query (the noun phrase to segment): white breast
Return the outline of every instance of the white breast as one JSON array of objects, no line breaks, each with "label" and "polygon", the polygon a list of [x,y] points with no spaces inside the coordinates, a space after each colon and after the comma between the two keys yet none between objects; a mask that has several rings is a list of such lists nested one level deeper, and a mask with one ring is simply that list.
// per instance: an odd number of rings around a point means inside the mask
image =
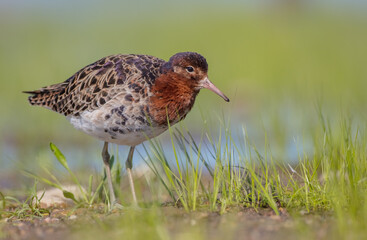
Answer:
[{"label": "white breast", "polygon": [[132,125],[126,125],[123,130],[125,129],[124,133],[107,131],[105,130],[111,128],[112,121],[106,121],[99,111],[94,111],[92,112],[84,112],[79,115],[81,116],[68,116],[67,118],[70,122],[75,128],[84,132],[103,141],[114,143],[121,145],[135,146],[149,139],[157,136],[167,130],[167,127],[155,127],[143,125],[138,126]]}]

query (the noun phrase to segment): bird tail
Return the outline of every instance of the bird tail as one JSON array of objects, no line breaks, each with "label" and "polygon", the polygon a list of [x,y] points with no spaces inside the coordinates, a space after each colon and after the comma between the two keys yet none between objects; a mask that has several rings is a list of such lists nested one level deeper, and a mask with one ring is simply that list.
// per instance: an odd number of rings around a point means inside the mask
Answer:
[{"label": "bird tail", "polygon": [[42,106],[51,109],[56,104],[59,99],[59,96],[63,94],[63,90],[65,92],[64,84],[62,82],[61,84],[57,84],[42,88],[38,90],[30,91],[23,91],[23,93],[30,94],[32,95],[28,97],[29,104],[33,105]]},{"label": "bird tail", "polygon": [[32,95],[28,97],[28,100],[31,105],[35,105],[42,106],[48,108],[49,108],[54,100],[55,94],[54,92],[46,91],[42,90],[28,91],[23,91],[23,93],[30,94]]}]

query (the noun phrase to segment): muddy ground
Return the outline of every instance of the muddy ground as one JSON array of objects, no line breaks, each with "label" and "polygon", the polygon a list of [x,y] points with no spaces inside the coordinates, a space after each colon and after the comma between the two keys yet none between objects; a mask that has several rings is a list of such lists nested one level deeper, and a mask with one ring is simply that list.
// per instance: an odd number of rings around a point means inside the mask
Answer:
[{"label": "muddy ground", "polygon": [[[186,232],[200,231],[197,235],[202,239],[303,239],[309,238],[318,239],[328,238],[327,234],[330,223],[323,217],[313,215],[311,216],[303,215],[301,221],[290,217],[289,213],[284,209],[280,208],[280,215],[278,216],[270,209],[256,209],[251,208],[233,209],[229,209],[226,213],[222,214],[210,212],[199,212],[187,213],[182,209],[171,206],[162,206],[159,210],[163,220],[162,226],[167,230],[169,238],[174,239],[185,239]],[[88,239],[93,238],[97,239],[102,236],[104,231],[117,231],[121,228],[117,224],[124,224],[119,220],[125,215],[124,210],[113,211],[109,214],[104,213],[104,206],[97,206],[90,209],[83,208],[75,210],[64,208],[55,208],[49,209],[50,212],[42,217],[25,219],[7,218],[1,220],[2,234],[1,239],[79,239],[81,235]],[[137,209],[138,215],[144,215],[150,209]],[[116,226],[108,227],[103,227],[103,224],[115,225]],[[153,234],[151,239],[157,239]],[[306,230],[312,228],[312,232]]]}]

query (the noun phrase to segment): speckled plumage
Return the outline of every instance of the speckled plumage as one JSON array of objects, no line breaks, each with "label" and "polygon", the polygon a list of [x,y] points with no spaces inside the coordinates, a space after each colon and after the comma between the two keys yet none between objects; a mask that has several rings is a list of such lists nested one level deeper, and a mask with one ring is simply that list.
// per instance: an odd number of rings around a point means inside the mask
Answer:
[{"label": "speckled plumage", "polygon": [[[167,129],[167,119],[173,124],[183,119],[190,110],[201,87],[197,86],[197,82],[207,75],[208,66],[205,58],[198,54],[189,52],[175,54],[168,62],[152,56],[144,55],[114,55],[103,58],[85,67],[64,82],[46,87],[30,92],[29,102],[33,105],[39,105],[65,115],[76,128],[104,141],[125,145],[135,146],[148,138],[155,137]],[[195,75],[189,75],[185,69],[188,65],[195,68]]]},{"label": "speckled plumage", "polygon": [[197,53],[186,52],[173,55],[168,62],[155,57],[144,55],[114,55],[103,58],[85,67],[64,82],[39,89],[41,90],[25,92],[31,94],[28,101],[33,105],[39,105],[57,112],[66,116],[74,127],[105,142],[102,152],[102,156],[106,171],[112,206],[116,203],[110,166],[110,156],[108,152],[108,142],[131,146],[126,163],[126,168],[134,201],[137,203],[131,170],[133,154],[135,146],[146,140],[159,135],[168,128],[168,123],[172,125],[183,119],[192,108],[197,95],[202,88],[207,88],[219,95],[225,100],[230,101],[227,97],[209,81],[207,74],[208,66],[205,58]]},{"label": "speckled plumage", "polygon": [[64,82],[46,87],[36,91],[29,92],[27,93],[35,94],[28,99],[32,105],[40,105],[49,108],[66,116],[72,115],[76,116],[84,111],[92,111],[99,108],[118,94],[123,92],[127,100],[129,100],[129,94],[138,93],[142,96],[148,97],[146,89],[152,85],[156,77],[160,74],[159,71],[164,61],[155,57],[143,55],[113,55],[101,59],[87,66],[80,70]]},{"label": "speckled plumage", "polygon": [[113,55],[101,59],[83,68],[63,83],[52,85],[30,93],[34,95],[29,97],[31,105],[40,105],[65,115],[76,128],[81,130],[104,141],[127,145],[136,145],[143,141],[148,137],[153,137],[151,132],[155,128],[151,128],[147,117],[148,109],[148,99],[150,96],[150,89],[155,80],[160,73],[160,68],[165,61],[151,56],[141,55]]}]

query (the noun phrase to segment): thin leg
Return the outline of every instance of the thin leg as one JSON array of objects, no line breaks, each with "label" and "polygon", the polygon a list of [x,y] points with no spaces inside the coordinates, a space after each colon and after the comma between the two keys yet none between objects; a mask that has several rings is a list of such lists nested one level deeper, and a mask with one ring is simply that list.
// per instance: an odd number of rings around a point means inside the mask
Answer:
[{"label": "thin leg", "polygon": [[116,203],[116,199],[112,183],[112,178],[110,166],[110,156],[108,152],[108,142],[105,142],[104,145],[102,152],[102,156],[106,171],[108,186],[110,194],[110,201],[111,205],[114,205]]},{"label": "thin leg", "polygon": [[133,198],[134,204],[137,205],[137,200],[135,192],[134,184],[132,175],[132,171],[131,170],[133,166],[132,163],[133,155],[135,147],[136,146],[132,146],[130,149],[128,156],[128,157],[125,164],[128,175],[130,186]]}]

